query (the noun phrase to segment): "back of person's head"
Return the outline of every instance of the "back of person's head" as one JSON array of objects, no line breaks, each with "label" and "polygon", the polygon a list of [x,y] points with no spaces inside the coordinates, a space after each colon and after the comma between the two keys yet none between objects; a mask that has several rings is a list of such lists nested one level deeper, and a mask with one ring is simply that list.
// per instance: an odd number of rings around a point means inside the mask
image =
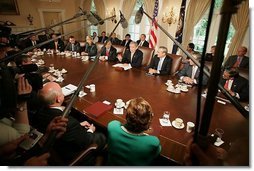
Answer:
[{"label": "back of person's head", "polygon": [[190,47],[193,51],[195,47],[194,43],[189,43],[188,45],[189,49]]},{"label": "back of person's head", "polygon": [[29,63],[30,65],[31,60],[30,56],[26,55],[23,55],[16,57],[15,60],[16,65],[19,66],[24,64],[28,64]]},{"label": "back of person's head", "polygon": [[126,121],[127,119],[126,127],[128,131],[136,133],[140,133],[148,129],[150,125],[152,118],[153,114],[152,109],[150,105],[144,98],[140,97],[138,98],[137,98],[130,100],[130,102],[127,108]]},{"label": "back of person's head", "polygon": [[49,82],[45,84],[44,85],[42,89],[38,91],[38,96],[42,103],[43,104],[46,106],[48,106],[52,105],[56,103],[62,104],[64,98],[60,85],[54,82]]},{"label": "back of person's head", "polygon": [[229,75],[229,77],[234,77],[239,75],[239,70],[237,68],[233,67],[226,67],[224,71],[228,73]]}]

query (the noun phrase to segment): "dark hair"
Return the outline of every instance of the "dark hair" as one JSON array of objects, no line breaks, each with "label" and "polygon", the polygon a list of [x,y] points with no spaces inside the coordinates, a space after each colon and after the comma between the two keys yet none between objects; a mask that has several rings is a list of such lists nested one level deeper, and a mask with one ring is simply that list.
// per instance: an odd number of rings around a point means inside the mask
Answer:
[{"label": "dark hair", "polygon": [[125,126],[128,131],[136,133],[140,133],[148,129],[150,125],[152,118],[153,112],[152,114],[152,109],[150,105],[146,100],[141,97],[135,99],[132,99],[128,105],[126,117],[127,122]]},{"label": "dark hair", "polygon": [[69,36],[69,40],[71,38],[74,38],[74,36]]},{"label": "dark hair", "polygon": [[226,66],[225,71],[229,73],[229,77],[234,77],[238,75],[239,75],[239,70],[237,68],[233,67],[227,67]]},{"label": "dark hair", "polygon": [[193,51],[195,47],[196,46],[192,43],[189,43],[188,45],[190,49],[191,48]]},{"label": "dark hair", "polygon": [[131,35],[130,34],[126,34],[125,37],[128,37],[126,36],[131,37]]}]

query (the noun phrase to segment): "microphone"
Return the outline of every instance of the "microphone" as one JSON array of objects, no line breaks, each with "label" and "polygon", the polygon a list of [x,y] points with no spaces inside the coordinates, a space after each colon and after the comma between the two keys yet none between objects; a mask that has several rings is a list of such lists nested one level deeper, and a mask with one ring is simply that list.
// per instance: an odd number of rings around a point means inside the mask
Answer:
[{"label": "microphone", "polygon": [[135,18],[135,22],[136,24],[140,24],[143,16],[143,4],[136,13]]},{"label": "microphone", "polygon": [[99,23],[100,25],[104,24],[104,21],[102,21],[102,18],[98,15],[97,14],[92,12],[93,11],[90,11],[91,13],[96,19]]},{"label": "microphone", "polygon": [[87,14],[86,16],[88,21],[95,26],[97,25],[97,19],[91,14]]},{"label": "microphone", "polygon": [[122,26],[125,30],[128,26],[128,23],[121,11],[120,12],[120,21],[122,25]]}]

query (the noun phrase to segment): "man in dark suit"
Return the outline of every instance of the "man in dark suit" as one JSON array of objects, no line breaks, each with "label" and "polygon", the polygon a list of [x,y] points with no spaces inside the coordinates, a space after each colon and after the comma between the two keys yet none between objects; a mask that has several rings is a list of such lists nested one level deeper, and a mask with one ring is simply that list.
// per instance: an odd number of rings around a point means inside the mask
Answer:
[{"label": "man in dark suit", "polygon": [[216,46],[214,45],[215,46],[211,46],[211,48],[210,53],[206,53],[205,57],[205,61],[213,61],[214,56],[215,54]]},{"label": "man in dark suit", "polygon": [[127,48],[125,49],[130,49],[129,44],[130,46],[130,42],[132,42],[131,37],[131,35],[130,34],[126,34],[125,37],[125,39],[121,42],[121,46],[125,46]]},{"label": "man in dark suit", "polygon": [[[94,143],[98,145],[100,150],[105,146],[106,140],[104,135],[100,133],[95,132],[95,125],[91,124],[86,121],[82,122],[81,123],[72,116],[68,116],[68,120],[67,129],[64,135],[56,142],[54,147],[59,154],[63,157],[65,161],[69,161],[81,151],[88,147],[90,145]],[[62,92],[61,87],[57,83],[51,82],[47,82],[43,87],[38,94],[46,106],[39,111],[34,119],[33,123],[35,123],[33,126],[43,133],[46,131],[47,126],[54,117],[62,115],[64,107],[62,104],[64,100],[64,96]]]},{"label": "man in dark suit", "polygon": [[249,84],[248,80],[240,76],[238,70],[235,68],[226,68],[223,73],[222,78],[220,82],[224,87],[231,95],[237,99],[242,100],[240,101],[248,100],[249,98]]},{"label": "man in dark suit", "polygon": [[[198,80],[199,76],[200,70],[198,66],[190,59],[188,59],[188,63],[185,63],[185,64],[182,70],[179,71],[177,75],[179,76],[180,80],[182,80],[184,83],[192,85],[198,84],[199,78]],[[192,55],[196,60],[200,60],[201,58],[201,57],[200,53],[196,52],[195,51]],[[202,85],[206,85],[208,81],[208,77],[204,74],[203,76],[203,80]]]},{"label": "man in dark suit", "polygon": [[121,44],[121,40],[118,39],[116,35],[116,33],[113,33],[110,39],[110,40],[113,46],[114,45],[120,45]]},{"label": "man in dark suit", "polygon": [[98,42],[103,43],[106,41],[107,41],[108,37],[106,36],[106,32],[104,30],[101,34],[101,36],[99,38]]},{"label": "man in dark suit", "polygon": [[237,55],[235,55],[228,57],[228,58],[224,65],[224,68],[233,67],[238,68],[242,68],[249,69],[249,57],[245,56],[247,52],[247,48],[243,46],[239,48],[238,49]]},{"label": "man in dark suit", "polygon": [[147,40],[146,42],[146,35],[145,34],[141,34],[140,38],[141,39],[137,41],[138,46],[149,47],[149,44]]},{"label": "man in dark suit", "polygon": [[75,40],[74,36],[70,36],[69,39],[69,41],[65,48],[65,51],[69,51],[76,52],[80,53],[81,50],[80,43]]},{"label": "man in dark suit", "polygon": [[35,46],[40,43],[38,42],[40,41],[38,41],[36,36],[35,35],[31,35],[27,41],[26,44],[26,49],[28,47]]},{"label": "man in dark suit", "polygon": [[138,49],[138,47],[137,43],[132,41],[130,44],[130,48],[129,50],[125,50],[124,54],[122,55],[124,56],[118,55],[117,57],[120,62],[127,66],[127,65],[131,65],[133,67],[141,67],[143,58],[143,52]]},{"label": "man in dark suit", "polygon": [[106,45],[102,47],[101,52],[101,56],[98,58],[103,61],[107,61],[107,60],[111,62],[116,62],[117,60],[116,55],[117,57],[117,52],[116,48],[113,47],[111,42],[109,39],[106,43]]},{"label": "man in dark suit", "polygon": [[64,50],[64,42],[59,38],[57,38],[57,36],[54,32],[51,36],[52,39],[54,39],[54,41],[51,41],[48,46],[49,49],[52,49],[56,51],[59,50],[57,51],[63,52]]},{"label": "man in dark suit", "polygon": [[154,56],[149,66],[149,70],[148,72],[149,74],[158,75],[169,75],[171,70],[172,60],[171,58],[166,55],[168,50],[167,49],[166,47],[162,46],[158,49],[157,55]]}]

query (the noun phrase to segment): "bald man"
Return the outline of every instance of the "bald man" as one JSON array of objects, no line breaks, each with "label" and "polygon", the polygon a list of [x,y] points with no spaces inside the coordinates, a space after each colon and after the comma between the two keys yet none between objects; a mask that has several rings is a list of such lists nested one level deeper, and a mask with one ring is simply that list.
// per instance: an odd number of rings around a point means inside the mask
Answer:
[{"label": "bald man", "polygon": [[[106,143],[106,139],[104,135],[100,133],[95,132],[95,126],[92,124],[90,124],[86,121],[80,123],[78,120],[71,116],[67,117],[69,119],[66,132],[55,144],[55,149],[64,159],[67,162],[71,160],[82,150],[86,148],[90,145],[94,143],[98,145],[98,150],[100,150],[104,147]],[[53,82],[47,82],[43,87],[38,93],[39,98],[44,102],[45,106],[41,111],[39,111],[36,117],[37,122],[34,126],[42,132],[46,131],[47,126],[54,117],[61,115],[65,107],[62,105],[64,101],[64,96],[61,88],[57,83]]]},{"label": "bald man", "polygon": [[238,48],[237,55],[229,56],[227,60],[224,65],[224,68],[232,68],[230,67],[238,68],[242,68],[249,69],[249,57],[245,56],[247,52],[247,48],[243,46],[242,46]]}]

